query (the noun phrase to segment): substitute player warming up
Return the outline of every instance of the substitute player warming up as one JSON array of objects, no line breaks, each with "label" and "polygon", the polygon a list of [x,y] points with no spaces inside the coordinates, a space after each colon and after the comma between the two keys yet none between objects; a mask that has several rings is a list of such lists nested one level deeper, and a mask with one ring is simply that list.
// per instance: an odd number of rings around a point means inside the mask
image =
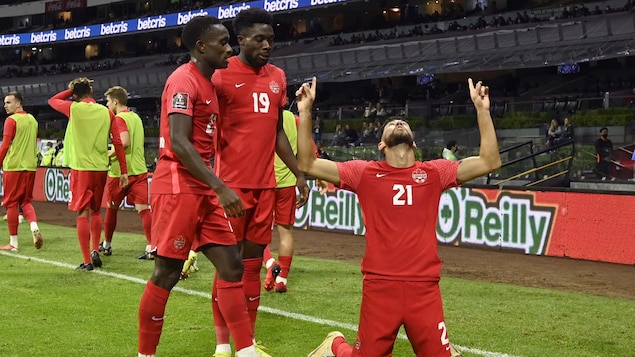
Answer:
[{"label": "substitute player warming up", "polygon": [[35,249],[40,249],[43,244],[43,239],[37,223],[36,214],[32,204],[33,190],[37,166],[37,156],[38,152],[37,143],[38,123],[32,115],[24,111],[22,94],[16,91],[8,93],[4,99],[4,106],[6,113],[10,115],[5,119],[2,145],[0,149],[0,165],[4,171],[3,178],[4,197],[1,204],[7,208],[7,221],[10,237],[10,244],[0,247],[0,250],[18,251],[19,247],[18,236],[18,228],[20,221],[19,205],[21,207],[25,217],[30,224]]}]

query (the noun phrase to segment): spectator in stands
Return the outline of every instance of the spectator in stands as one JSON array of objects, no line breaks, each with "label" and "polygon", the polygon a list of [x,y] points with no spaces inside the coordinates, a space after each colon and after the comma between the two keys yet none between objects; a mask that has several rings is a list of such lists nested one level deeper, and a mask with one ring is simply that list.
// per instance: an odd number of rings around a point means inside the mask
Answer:
[{"label": "spectator in stands", "polygon": [[367,125],[363,128],[362,135],[362,142],[365,143],[373,144],[377,143],[377,138],[375,135],[375,127],[373,122],[369,122],[371,123],[363,123]]},{"label": "spectator in stands", "polygon": [[350,146],[354,146],[358,145],[359,135],[355,129],[350,126],[350,124],[346,124],[345,127],[344,132],[344,136],[346,144]]},{"label": "spectator in stands", "polygon": [[613,151],[613,146],[612,142],[608,137],[608,129],[604,126],[600,131],[601,136],[597,139],[595,144],[597,160],[596,171],[596,175],[598,179],[605,179],[609,176],[611,156]]},{"label": "spectator in stands", "polygon": [[562,134],[562,129],[556,119],[552,119],[547,133],[547,138],[546,145],[550,147],[558,143]]},{"label": "spectator in stands", "polygon": [[341,124],[338,123],[336,126],[334,135],[332,143],[332,145],[337,146],[344,146],[346,145],[345,134]]},{"label": "spectator in stands", "polygon": [[384,118],[387,114],[385,109],[382,103],[378,102],[376,105],[376,115],[380,120]]},{"label": "spectator in stands", "polygon": [[321,138],[323,127],[323,123],[319,116],[316,113],[316,115],[313,128],[313,138],[314,142],[321,142]]},{"label": "spectator in stands", "polygon": [[458,161],[458,159],[456,155],[458,148],[457,142],[455,140],[451,140],[446,143],[446,145],[444,149],[443,148],[442,157],[443,159],[453,161]]},{"label": "spectator in stands", "polygon": [[573,140],[574,138],[574,128],[569,117],[565,117],[564,119],[564,123],[562,131],[562,140],[567,141]]},{"label": "spectator in stands", "polygon": [[364,114],[364,118],[369,118],[367,119],[374,118],[376,113],[376,109],[372,102],[368,102],[367,106],[365,109]]}]

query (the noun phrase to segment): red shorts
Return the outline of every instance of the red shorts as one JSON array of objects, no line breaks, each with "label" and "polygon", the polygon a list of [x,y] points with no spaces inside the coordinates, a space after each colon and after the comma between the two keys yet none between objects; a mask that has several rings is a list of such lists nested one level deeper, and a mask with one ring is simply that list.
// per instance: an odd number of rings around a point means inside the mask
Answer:
[{"label": "red shorts", "polygon": [[184,194],[151,194],[152,217],[151,240],[152,251],[163,257],[184,260],[188,259],[189,249],[196,250],[207,244],[236,245],[236,240],[224,211],[216,196],[212,195]]},{"label": "red shorts", "polygon": [[295,185],[290,187],[280,188],[276,188],[275,193],[274,223],[281,225],[293,225],[295,221],[296,204],[297,200],[296,193],[296,189]]},{"label": "red shorts", "polygon": [[108,204],[119,207],[125,196],[128,204],[148,205],[149,202],[148,197],[149,193],[148,188],[147,172],[142,174],[133,176],[129,176],[129,184],[124,188],[119,188],[119,178],[108,177],[106,184],[106,196]]},{"label": "red shorts", "polygon": [[246,216],[235,218],[229,218],[237,241],[247,240],[259,244],[266,245],[271,243],[273,224],[273,213],[275,201],[275,189],[242,189],[238,188],[234,190],[239,196],[246,210]]},{"label": "red shorts", "polygon": [[92,211],[97,211],[101,209],[104,189],[107,177],[107,171],[87,171],[71,169],[70,177],[69,210],[79,212],[89,209]]},{"label": "red shorts", "polygon": [[381,280],[369,280],[365,279],[363,283],[363,292],[358,336],[353,348],[352,356],[377,357],[391,355],[394,343],[401,325],[403,324],[416,356],[436,356],[443,357],[451,355],[447,330],[445,326],[442,302],[439,286],[437,282],[420,282]]},{"label": "red shorts", "polygon": [[4,191],[4,196],[1,204],[6,207],[29,203],[33,200],[33,189],[36,175],[36,171],[4,171],[3,177],[2,179]]}]

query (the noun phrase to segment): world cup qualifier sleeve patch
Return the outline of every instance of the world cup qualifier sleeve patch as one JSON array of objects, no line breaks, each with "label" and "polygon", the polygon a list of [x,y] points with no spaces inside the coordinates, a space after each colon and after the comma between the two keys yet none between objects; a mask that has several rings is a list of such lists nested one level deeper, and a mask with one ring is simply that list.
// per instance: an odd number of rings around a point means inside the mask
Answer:
[{"label": "world cup qualifier sleeve patch", "polygon": [[173,95],[172,102],[172,109],[188,110],[188,94],[186,93],[176,93]]}]

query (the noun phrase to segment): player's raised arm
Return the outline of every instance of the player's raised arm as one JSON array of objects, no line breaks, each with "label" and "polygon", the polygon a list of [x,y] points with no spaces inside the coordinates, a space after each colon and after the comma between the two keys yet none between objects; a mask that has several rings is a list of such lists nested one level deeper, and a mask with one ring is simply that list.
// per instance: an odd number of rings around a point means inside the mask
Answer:
[{"label": "player's raised arm", "polygon": [[312,130],[313,126],[311,113],[313,104],[316,96],[316,79],[314,76],[311,84],[305,83],[296,92],[297,102],[300,119],[298,125],[298,148],[297,157],[300,170],[313,177],[320,179],[339,185],[340,181],[339,173],[335,162],[328,160],[320,159],[316,157],[312,139]]},{"label": "player's raised arm", "polygon": [[478,123],[480,134],[480,146],[479,155],[465,158],[458,167],[457,178],[458,182],[465,182],[489,173],[501,167],[501,162],[496,134],[490,113],[489,87],[483,85],[480,81],[474,84],[470,77],[468,81],[471,99],[476,109]]}]

